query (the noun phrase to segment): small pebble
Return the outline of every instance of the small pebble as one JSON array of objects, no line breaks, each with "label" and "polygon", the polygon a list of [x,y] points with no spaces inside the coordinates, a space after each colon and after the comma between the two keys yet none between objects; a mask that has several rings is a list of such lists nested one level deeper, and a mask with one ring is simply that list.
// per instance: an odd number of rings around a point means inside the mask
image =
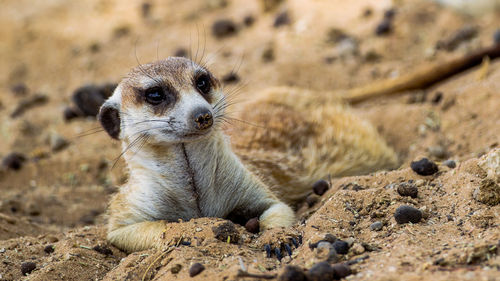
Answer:
[{"label": "small pebble", "polygon": [[334,272],[333,269],[328,262],[324,261],[318,263],[314,265],[308,270],[307,275],[309,280],[312,281],[329,281],[333,279]]},{"label": "small pebble", "polygon": [[311,207],[315,205],[319,200],[319,196],[315,194],[311,194],[306,197],[306,202],[308,205],[308,207]]},{"label": "small pebble", "polygon": [[23,164],[26,160],[26,158],[23,154],[14,152],[12,152],[3,158],[2,162],[3,166],[13,170],[19,170],[21,169]]},{"label": "small pebble", "polygon": [[331,243],[324,241],[318,243],[316,250],[316,257],[321,260],[324,260],[330,262],[336,262],[340,259],[339,258],[336,252]]},{"label": "small pebble", "polygon": [[141,5],[141,14],[143,18],[149,18],[151,14],[152,6],[153,5],[149,2],[143,2]]},{"label": "small pebble", "polygon": [[190,267],[189,272],[190,277],[193,277],[199,274],[206,269],[205,268],[201,263],[195,263]]},{"label": "small pebble", "polygon": [[182,268],[182,265],[180,264],[177,264],[173,265],[171,269],[170,268],[171,273],[176,274],[180,272]]},{"label": "small pebble", "polygon": [[352,247],[351,248],[352,253],[355,255],[359,255],[364,253],[365,252],[365,248],[361,245],[363,244],[358,243],[354,243]]},{"label": "small pebble", "polygon": [[402,196],[408,196],[412,198],[417,198],[418,194],[418,190],[417,185],[404,182],[397,185],[397,192]]},{"label": "small pebble", "polygon": [[273,48],[271,47],[267,47],[262,53],[262,58],[263,62],[269,62],[273,61],[275,57]]},{"label": "small pebble", "polygon": [[16,96],[24,96],[28,94],[29,90],[27,86],[23,83],[22,82],[16,84],[11,87],[11,92]]},{"label": "small pebble", "polygon": [[248,27],[252,25],[253,25],[254,21],[255,23],[255,19],[252,15],[248,15],[246,16],[245,16],[243,20],[243,24]]},{"label": "small pebble", "polygon": [[95,117],[98,113],[101,106],[108,97],[112,95],[113,92],[117,85],[112,83],[108,83],[99,86],[91,84],[92,85],[86,85],[76,89],[73,93],[72,98],[73,102],[81,113],[82,116],[88,116]]},{"label": "small pebble", "polygon": [[230,72],[222,77],[222,80],[225,84],[236,83],[240,80],[239,76],[235,73],[234,72]]},{"label": "small pebble", "polygon": [[443,165],[453,169],[454,168],[456,167],[456,162],[453,160],[447,160],[442,163]]},{"label": "small pebble", "polygon": [[420,175],[426,176],[435,174],[438,170],[438,166],[433,162],[426,158],[422,158],[421,160],[417,161],[412,161],[410,166],[413,171]]},{"label": "small pebble", "polygon": [[113,252],[106,246],[97,245],[93,247],[93,251],[94,250],[98,252],[107,256],[112,255],[113,255]]},{"label": "small pebble", "polygon": [[308,281],[308,279],[304,271],[300,267],[291,265],[289,265],[285,267],[284,271],[278,278],[279,281]]},{"label": "small pebble", "polygon": [[21,265],[21,269],[22,275],[26,276],[27,275],[31,273],[32,271],[36,269],[36,263],[32,262],[23,262]]},{"label": "small pebble", "polygon": [[383,227],[383,226],[382,222],[378,221],[375,222],[370,225],[370,229],[373,231],[380,231]]},{"label": "small pebble", "polygon": [[347,254],[349,250],[349,246],[347,242],[340,240],[338,240],[333,243],[333,246],[335,250],[338,254],[342,254],[343,255]]},{"label": "small pebble", "polygon": [[439,104],[443,97],[443,93],[439,91],[437,92],[436,92],[431,100],[432,103],[436,105],[437,104]]},{"label": "small pebble", "polygon": [[276,16],[276,17],[273,24],[274,27],[279,27],[285,25],[289,25],[291,21],[289,15],[287,11],[285,11],[280,13]]},{"label": "small pebble", "polygon": [[337,242],[337,238],[332,234],[329,233],[325,234],[325,235],[323,240],[333,244],[336,240]]},{"label": "small pebble", "polygon": [[390,19],[384,18],[377,26],[375,30],[375,34],[378,36],[386,35],[392,32],[392,23]]},{"label": "small pebble", "polygon": [[384,12],[384,18],[387,19],[392,20],[394,17],[396,13],[396,10],[393,8],[389,9]]},{"label": "small pebble", "polygon": [[343,263],[340,263],[332,265],[333,273],[333,279],[338,280],[339,280],[348,276],[352,274],[352,270],[350,269],[349,265]]},{"label": "small pebble", "polygon": [[177,57],[183,57],[187,58],[188,56],[188,51],[184,48],[179,48],[174,52],[174,56]]},{"label": "small pebble", "polygon": [[323,180],[319,180],[314,183],[312,188],[313,188],[314,193],[320,196],[324,194],[329,188],[329,183],[325,180],[321,179]]},{"label": "small pebble", "polygon": [[55,250],[53,245],[48,245],[44,248],[44,252],[48,254],[50,254],[54,252],[54,250]]},{"label": "small pebble", "polygon": [[212,33],[216,38],[220,39],[231,36],[236,34],[237,30],[236,26],[232,20],[225,19],[222,19],[215,21],[212,26]]},{"label": "small pebble", "polygon": [[51,134],[49,139],[51,150],[55,152],[59,151],[65,148],[69,143],[66,139],[61,136],[57,134]]},{"label": "small pebble", "polygon": [[81,116],[81,113],[77,110],[71,107],[66,107],[63,112],[63,117],[65,121],[69,121],[70,120]]},{"label": "small pebble", "polygon": [[500,44],[500,29],[498,29],[494,32],[493,39],[494,44]]},{"label": "small pebble", "polygon": [[258,218],[253,218],[249,220],[248,220],[246,224],[245,225],[246,230],[251,233],[258,233],[260,230],[260,224]]},{"label": "small pebble", "polygon": [[418,209],[411,206],[405,205],[404,205],[397,208],[394,214],[395,221],[399,224],[403,224],[411,222],[412,223],[417,223],[421,221],[422,217],[422,212]]}]

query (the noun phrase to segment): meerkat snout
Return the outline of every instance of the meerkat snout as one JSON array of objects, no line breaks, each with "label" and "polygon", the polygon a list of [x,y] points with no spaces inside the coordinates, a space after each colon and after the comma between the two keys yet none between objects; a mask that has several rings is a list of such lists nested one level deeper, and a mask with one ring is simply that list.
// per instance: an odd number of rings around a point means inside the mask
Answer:
[{"label": "meerkat snout", "polygon": [[196,128],[199,130],[205,130],[211,127],[213,123],[213,118],[212,114],[209,109],[203,108],[196,108],[193,112],[192,116],[195,123]]}]

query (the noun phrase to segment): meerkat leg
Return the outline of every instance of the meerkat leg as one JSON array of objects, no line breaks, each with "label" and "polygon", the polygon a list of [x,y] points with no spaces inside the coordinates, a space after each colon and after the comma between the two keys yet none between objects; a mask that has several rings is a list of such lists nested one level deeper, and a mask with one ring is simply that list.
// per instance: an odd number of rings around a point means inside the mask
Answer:
[{"label": "meerkat leg", "polygon": [[120,227],[108,232],[107,239],[110,243],[123,250],[130,253],[131,252],[143,250],[155,247],[161,247],[161,236],[165,229],[165,221],[147,221],[124,226]]}]

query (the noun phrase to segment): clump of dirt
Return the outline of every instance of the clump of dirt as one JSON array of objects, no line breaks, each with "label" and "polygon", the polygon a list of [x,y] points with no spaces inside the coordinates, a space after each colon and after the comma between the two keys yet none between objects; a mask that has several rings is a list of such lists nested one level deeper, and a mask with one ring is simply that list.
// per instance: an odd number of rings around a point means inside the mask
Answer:
[{"label": "clump of dirt", "polygon": [[[494,12],[478,17],[465,16],[429,1],[283,1],[135,1],[126,3],[100,0],[35,2],[13,1],[3,4],[0,14],[1,57],[0,100],[0,156],[2,160],[0,171],[0,280],[225,280],[267,278],[278,280],[311,279],[311,272],[340,278],[349,274],[348,280],[494,280],[499,275],[500,137],[498,133],[500,61],[485,58],[482,64],[425,89],[414,90],[357,104],[352,109],[357,115],[370,121],[399,155],[400,169],[359,176],[320,181],[297,209],[298,221],[293,227],[259,231],[258,220],[245,227],[215,217],[165,224],[164,248],[126,254],[106,242],[105,211],[110,196],[127,180],[126,167],[119,157],[121,145],[104,134],[94,117],[100,104],[128,70],[138,64],[176,54],[189,57],[208,67],[225,82],[225,90],[236,102],[228,111],[237,111],[253,100],[262,95],[268,87],[281,85],[309,89],[320,97],[327,97],[335,89],[348,89],[411,72],[415,67],[460,56],[494,43],[500,19]],[[401,208],[410,210],[410,218],[401,225],[395,216]],[[411,163],[427,158],[423,173],[417,174]],[[242,132],[251,125],[235,121],[227,126],[228,133],[236,126]]]}]

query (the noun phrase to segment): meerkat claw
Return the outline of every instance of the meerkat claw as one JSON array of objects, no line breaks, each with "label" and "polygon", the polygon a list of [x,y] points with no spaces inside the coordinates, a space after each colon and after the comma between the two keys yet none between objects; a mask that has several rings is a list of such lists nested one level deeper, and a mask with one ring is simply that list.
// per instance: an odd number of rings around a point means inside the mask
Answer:
[{"label": "meerkat claw", "polygon": [[285,249],[290,257],[292,256],[292,250],[289,244],[287,243],[284,244]]},{"label": "meerkat claw", "polygon": [[281,261],[283,257],[281,251],[279,247],[276,247],[274,250],[275,253],[278,260],[278,261],[282,262]]},{"label": "meerkat claw", "polygon": [[293,244],[296,249],[297,247],[298,249],[299,245],[296,239],[292,237],[291,239],[291,243]]},{"label": "meerkat claw", "polygon": [[271,257],[271,248],[270,244],[266,244],[264,247],[266,252],[266,257],[269,258]]}]

